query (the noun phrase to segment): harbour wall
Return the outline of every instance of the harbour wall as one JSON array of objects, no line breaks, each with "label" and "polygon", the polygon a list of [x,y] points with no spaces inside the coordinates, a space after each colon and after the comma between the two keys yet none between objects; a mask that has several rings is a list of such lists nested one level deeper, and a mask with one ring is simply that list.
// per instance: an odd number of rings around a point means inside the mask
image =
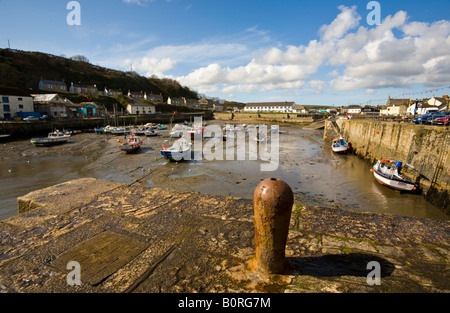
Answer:
[{"label": "harbour wall", "polygon": [[337,136],[343,136],[351,144],[353,153],[372,162],[380,158],[395,160],[412,165],[414,169],[409,166],[404,166],[404,174],[418,184],[420,190],[431,203],[443,209],[445,213],[450,214],[450,160],[449,156],[450,138],[450,133],[447,127],[426,126],[407,123],[370,121],[346,120],[326,120],[324,134],[324,142],[328,143]]},{"label": "harbour wall", "polygon": [[309,124],[323,118],[323,115],[304,114],[288,113],[242,113],[220,112],[215,112],[213,117],[217,120],[236,121],[268,122],[291,123]]},{"label": "harbour wall", "polygon": [[189,121],[197,116],[201,116],[205,121],[213,118],[212,112],[200,112],[198,113],[190,113],[170,114],[160,113],[149,115],[141,115],[121,116],[114,119],[109,117],[109,119],[101,117],[95,118],[57,119],[49,121],[2,121],[0,127],[0,133],[12,134],[15,137],[21,137],[42,135],[46,135],[47,133],[57,129],[61,130],[66,129],[78,130],[89,129],[102,126],[111,125],[125,126],[132,125],[140,125],[148,123],[163,123],[167,124],[171,122],[176,123],[181,123],[185,121]]}]

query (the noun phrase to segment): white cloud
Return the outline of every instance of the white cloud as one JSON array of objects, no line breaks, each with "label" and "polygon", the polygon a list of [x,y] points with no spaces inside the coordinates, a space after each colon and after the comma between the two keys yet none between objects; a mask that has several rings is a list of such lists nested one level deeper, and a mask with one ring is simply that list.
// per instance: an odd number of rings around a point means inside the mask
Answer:
[{"label": "white cloud", "polygon": [[[176,69],[183,65],[197,66],[185,75],[172,77],[181,83],[202,93],[215,92],[231,93],[279,90],[298,90],[307,85],[321,94],[327,87],[341,91],[364,89],[366,94],[373,94],[377,88],[392,87],[406,87],[412,84],[436,85],[447,84],[450,79],[450,21],[438,21],[431,24],[419,22],[409,21],[407,13],[403,11],[386,17],[379,26],[368,28],[364,24],[360,25],[361,18],[354,7],[339,6],[340,12],[334,20],[319,29],[319,37],[305,44],[284,46],[274,44],[264,50],[252,48],[252,43],[242,40],[246,35],[259,36],[259,43],[267,41],[267,32],[258,30],[257,26],[247,28],[239,39],[208,41],[177,46],[171,45],[159,46],[127,60],[133,63],[136,69],[147,74],[153,73],[167,76],[167,71]],[[320,69],[326,66],[329,72],[319,78]],[[127,0],[136,4],[139,0]]]},{"label": "white cloud", "polygon": [[133,62],[130,58],[125,60],[122,66],[127,67],[125,66],[131,65],[134,71],[139,72],[145,72],[148,77],[154,75],[161,76],[165,72],[171,69],[175,66],[176,62],[168,58],[159,59],[150,57],[144,57],[137,62]]}]

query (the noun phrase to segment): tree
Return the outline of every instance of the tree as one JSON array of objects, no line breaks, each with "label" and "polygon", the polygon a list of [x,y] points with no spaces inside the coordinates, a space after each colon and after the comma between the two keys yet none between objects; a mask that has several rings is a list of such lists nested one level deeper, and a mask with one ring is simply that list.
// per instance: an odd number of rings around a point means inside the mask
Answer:
[{"label": "tree", "polygon": [[82,55],[75,55],[73,56],[69,59],[76,61],[80,61],[84,62],[89,63],[89,59],[86,57]]}]

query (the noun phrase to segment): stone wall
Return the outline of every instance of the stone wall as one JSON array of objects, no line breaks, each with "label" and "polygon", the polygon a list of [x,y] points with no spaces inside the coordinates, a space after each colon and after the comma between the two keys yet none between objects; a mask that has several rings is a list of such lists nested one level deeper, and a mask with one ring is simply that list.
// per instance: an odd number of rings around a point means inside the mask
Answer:
[{"label": "stone wall", "polygon": [[[44,135],[56,129],[70,129],[75,130],[92,129],[96,127],[116,124],[112,118],[108,119],[104,118],[77,118],[75,119],[57,119],[50,121],[21,121],[1,122],[0,129],[0,133],[11,133],[15,136],[33,136]],[[168,124],[172,119],[174,123],[181,123],[187,120],[188,121],[195,116],[202,116],[205,121],[213,118],[213,117],[211,112],[201,112],[199,113],[192,113],[168,114],[164,113],[148,115],[134,115],[118,117],[117,125],[139,125],[149,123],[164,123]]]},{"label": "stone wall", "polygon": [[232,116],[234,121],[248,121],[271,122],[279,122],[302,123],[307,124],[312,123],[324,117],[321,115],[300,114],[296,113],[247,113],[216,112],[215,111],[214,116],[216,120],[231,120]]},{"label": "stone wall", "polygon": [[354,154],[367,159],[371,162],[382,158],[396,160],[412,165],[415,169],[405,166],[405,174],[417,182],[430,202],[450,213],[450,202],[449,198],[450,186],[450,158],[448,157],[450,144],[449,132],[447,128],[443,127],[418,125],[407,123],[340,120],[331,121],[326,122],[324,134],[324,142],[329,142],[338,135],[342,135],[351,143]]}]

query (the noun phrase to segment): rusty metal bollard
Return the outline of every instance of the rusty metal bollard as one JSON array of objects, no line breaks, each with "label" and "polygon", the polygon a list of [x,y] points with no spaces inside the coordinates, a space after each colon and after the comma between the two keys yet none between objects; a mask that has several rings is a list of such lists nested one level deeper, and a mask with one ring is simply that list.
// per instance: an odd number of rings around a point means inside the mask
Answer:
[{"label": "rusty metal bollard", "polygon": [[263,181],[257,186],[254,192],[255,237],[255,257],[252,265],[255,270],[267,274],[282,274],[284,270],[285,260],[285,248],[288,234],[293,202],[293,193],[289,185],[280,179],[275,178],[271,178]]}]

